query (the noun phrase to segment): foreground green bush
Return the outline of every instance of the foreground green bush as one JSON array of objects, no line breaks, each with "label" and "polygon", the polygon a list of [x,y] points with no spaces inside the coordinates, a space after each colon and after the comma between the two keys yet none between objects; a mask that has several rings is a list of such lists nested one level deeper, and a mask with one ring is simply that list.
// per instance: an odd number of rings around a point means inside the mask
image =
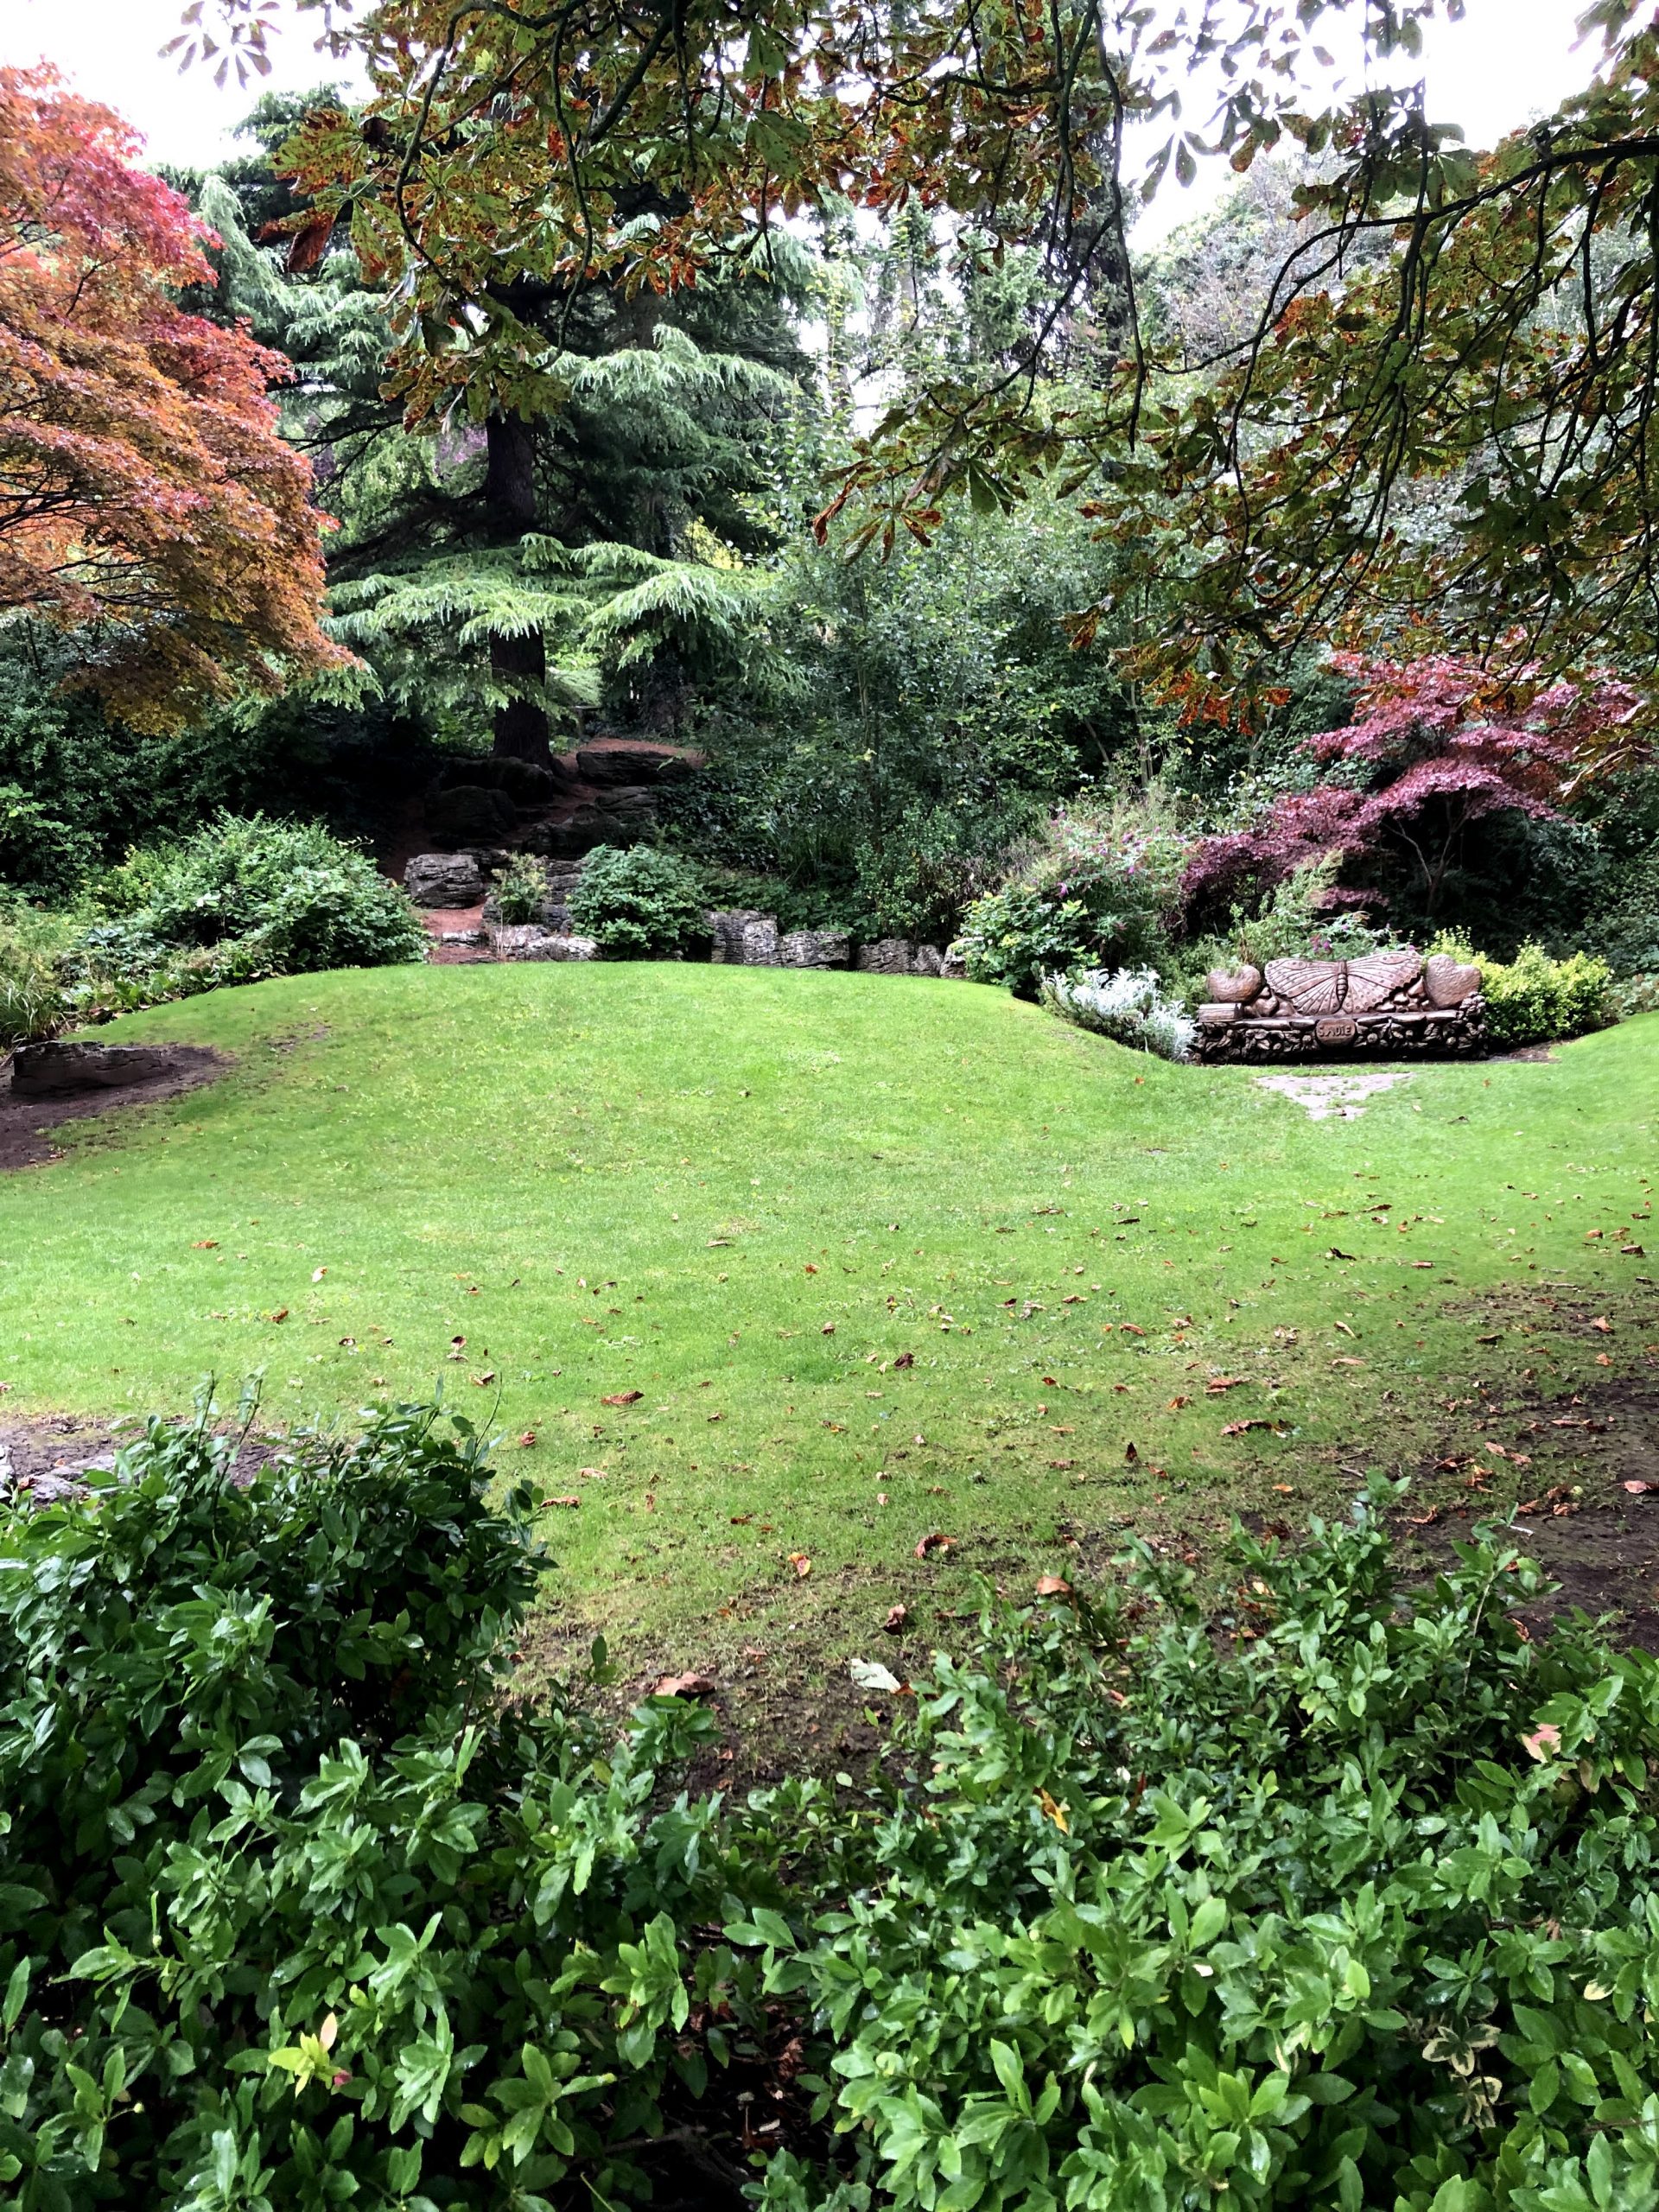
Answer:
[{"label": "foreground green bush", "polygon": [[26,2207],[324,2205],[357,2189],[364,2203],[507,2203],[581,2164],[601,2187],[617,2162],[605,2149],[652,2126],[687,2007],[676,1933],[717,1912],[723,1884],[706,1840],[712,1807],[652,1817],[655,1762],[706,1724],[696,1711],[658,1707],[618,1754],[564,1716],[523,1717],[501,1702],[497,1678],[537,1577],[524,1541],[526,1496],[486,1503],[482,1457],[461,1423],[448,1440],[414,1412],[380,1418],[353,1447],[313,1442],[251,1475],[207,1424],[149,1429],[86,1502],[10,1514],[0,1568],[0,2181]]},{"label": "foreground green bush", "polygon": [[414,1409],[378,1417],[358,1445],[302,1443],[289,1461],[246,1471],[206,1424],[149,1430],[89,1501],[9,1514],[0,1564],[0,2179],[21,2207],[585,2207],[662,2194],[801,2211],[1333,2207],[1335,2212],[1643,2212],[1659,2201],[1659,1663],[1609,1651],[1585,1623],[1528,1636],[1541,1578],[1501,1536],[1463,1547],[1439,1580],[1405,1597],[1370,1508],[1289,1555],[1240,1535],[1224,1564],[1220,1619],[1200,1609],[1191,1575],[1140,1553],[1125,1602],[990,1608],[972,1661],[942,1660],[912,1699],[876,1661],[855,1671],[905,1722],[870,1785],[792,1783],[734,1808],[673,1792],[671,1769],[714,1729],[697,1708],[653,1699],[615,1745],[556,1701],[532,1713],[505,1695],[509,1646],[535,1583],[523,1492],[489,1505],[477,1445]]}]

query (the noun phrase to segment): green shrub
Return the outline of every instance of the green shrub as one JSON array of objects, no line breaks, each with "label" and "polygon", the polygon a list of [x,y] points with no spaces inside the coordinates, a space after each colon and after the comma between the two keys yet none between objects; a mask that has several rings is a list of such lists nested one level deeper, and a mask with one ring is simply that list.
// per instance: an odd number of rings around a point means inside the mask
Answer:
[{"label": "green shrub", "polygon": [[1191,843],[1168,817],[1162,795],[1154,789],[1133,800],[1120,798],[1108,804],[1076,803],[1055,814],[1017,871],[1016,880],[1032,885],[1054,901],[1079,901],[1090,918],[1095,947],[1103,963],[1124,968],[1161,963],[1168,955],[1171,930],[1180,903],[1180,884]]},{"label": "green shrub", "polygon": [[285,1459],[238,1466],[235,1440],[214,1434],[205,1405],[194,1425],[152,1425],[83,1503],[0,1512],[0,2173],[8,2202],[44,2212],[94,2207],[314,2207],[339,2202],[531,2206],[575,2163],[601,2194],[639,2180],[638,2161],[606,2150],[655,2126],[664,2083],[685,2072],[675,2049],[690,2007],[679,1970],[695,1925],[720,1918],[724,1872],[709,1856],[712,1807],[654,1807],[658,1766],[711,1732],[696,1709],[655,1703],[619,1749],[555,1705],[532,1717],[502,1700],[506,1645],[538,1578],[526,1541],[528,1491],[488,1501],[483,1456],[464,1421],[443,1437],[428,1412],[384,1414],[356,1445],[303,1439]]},{"label": "green shrub", "polygon": [[1007,986],[1019,995],[1035,997],[1042,976],[1086,963],[1095,941],[1088,912],[1078,899],[1052,901],[1034,887],[1015,884],[974,901],[967,912],[958,944],[970,981]]},{"label": "green shrub", "polygon": [[509,925],[525,925],[540,921],[548,897],[548,880],[544,865],[532,855],[517,853],[494,877],[493,897],[502,921]]},{"label": "green shrub", "polygon": [[1588,948],[1606,959],[1616,977],[1629,977],[1659,970],[1659,838],[1631,856],[1618,873],[1608,901],[1586,923],[1584,932]]},{"label": "green shrub", "polygon": [[1164,818],[1156,792],[1136,802],[1061,809],[1018,855],[1004,889],[976,901],[967,911],[960,941],[971,979],[1005,983],[1022,995],[1034,995],[1043,974],[1084,966],[1097,969],[1164,969],[1173,964],[1171,932],[1179,898],[1185,842]]},{"label": "green shrub", "polygon": [[597,847],[588,856],[568,903],[574,929],[595,939],[603,955],[616,958],[671,957],[705,931],[705,900],[699,871],[677,855],[642,844],[630,848]]},{"label": "green shrub", "polygon": [[0,779],[0,886],[11,885],[51,893],[68,892],[93,864],[98,855],[95,842],[55,809],[16,782]]},{"label": "green shrub", "polygon": [[419,916],[401,889],[379,874],[366,855],[314,824],[222,815],[178,842],[137,849],[92,885],[87,900],[95,918],[82,930],[61,961],[67,997],[81,1019],[101,1015],[276,975],[419,960],[428,943]]},{"label": "green shrub", "polygon": [[271,972],[302,973],[334,967],[387,964],[421,958],[427,943],[419,917],[402,891],[380,874],[366,855],[314,823],[222,815],[176,843],[137,849],[93,887],[94,910],[168,948],[214,947],[243,938],[260,940]]},{"label": "green shrub", "polygon": [[885,837],[862,842],[856,855],[857,895],[869,933],[945,944],[956,934],[969,906],[991,890],[1001,878],[1008,849],[1041,823],[1041,811],[1033,804],[995,808],[913,804]]},{"label": "green shrub", "polygon": [[[1616,1017],[1611,971],[1605,962],[1580,951],[1562,961],[1552,959],[1539,945],[1523,944],[1512,964],[1503,965],[1469,954],[1480,963],[1488,1034],[1496,1044],[1516,1046],[1568,1038],[1605,1026]],[[1434,950],[1453,950],[1459,940],[1437,940]]]},{"label": "green shrub", "polygon": [[1609,1650],[1581,1616],[1530,1636],[1542,1579],[1503,1531],[1477,1530],[1429,1583],[1401,1587],[1384,1525],[1392,1485],[1293,1552],[1237,1531],[1219,1560],[1220,1617],[1201,1607],[1192,1573],[1136,1547],[1123,1596],[987,1605],[971,1659],[939,1658],[910,1698],[878,1661],[857,1679],[906,1717],[865,1788],[795,1780],[735,1805],[676,1793],[676,1771],[715,1731],[697,1707],[652,1698],[617,1741],[553,1698],[515,1700],[505,1672],[537,1575],[523,1488],[491,1503],[476,1439],[413,1408],[377,1416],[357,1444],[308,1438],[251,1467],[202,1409],[194,1425],[151,1425],[83,1502],[0,1510],[0,2174],[22,2212],[453,2206],[511,2212],[635,2201],[697,2171],[712,2202],[750,2198],[767,2212],[1095,2212],[1388,2207],[1394,2212],[1651,2212],[1659,2181],[1659,2029],[1652,1993],[1659,1897],[1659,1660]]},{"label": "green shrub", "polygon": [[1220,1566],[1227,1610],[1206,1618],[1190,1574],[1139,1548],[1128,1605],[990,1611],[973,1662],[938,1662],[901,1733],[906,1764],[882,1817],[841,1821],[842,1856],[815,1911],[750,1931],[778,1997],[817,2024],[817,2104],[841,2139],[834,2183],[803,2158],[774,2162],[761,2198],[772,2212],[809,2206],[1195,2212],[1201,2207],[1541,2212],[1652,2207],[1659,2178],[1659,2034],[1651,1993],[1659,1902],[1659,1662],[1644,1652],[1613,1655],[1580,1617],[1533,1641],[1519,1621],[1541,1581],[1503,1531],[1478,1535],[1405,1601],[1380,1516],[1387,1494],[1292,1554],[1237,1535]]}]

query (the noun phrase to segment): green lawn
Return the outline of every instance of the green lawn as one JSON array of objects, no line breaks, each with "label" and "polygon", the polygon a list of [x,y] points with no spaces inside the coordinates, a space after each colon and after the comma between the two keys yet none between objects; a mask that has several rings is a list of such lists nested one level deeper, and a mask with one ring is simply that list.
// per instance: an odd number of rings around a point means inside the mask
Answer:
[{"label": "green lawn", "polygon": [[[1467,1397],[1478,1436],[1480,1381],[1529,1365],[1552,1390],[1638,1355],[1643,1238],[1659,1088],[1659,1016],[1565,1046],[1554,1062],[1423,1067],[1355,1122],[1316,1122],[1239,1071],[1174,1067],[1123,1052],[995,992],[958,983],[694,966],[524,965],[349,972],[232,990],[124,1020],[103,1036],[200,1040],[238,1056],[228,1080],[165,1106],[66,1130],[67,1160],[0,1179],[0,1372],[7,1414],[183,1406],[200,1373],[266,1370],[266,1410],[278,1421],[349,1414],[372,1396],[429,1393],[504,1431],[502,1462],[579,1507],[549,1506],[561,1618],[621,1633],[641,1653],[702,1658],[792,1627],[825,1651],[861,1640],[895,1599],[966,1601],[971,1572],[1058,1566],[1131,1524],[1197,1544],[1233,1504],[1319,1500],[1347,1466],[1409,1463],[1451,1397]],[[1612,1332],[1518,1335],[1539,1284],[1584,1286]],[[937,1530],[955,1548],[918,1565],[913,1548]]]}]

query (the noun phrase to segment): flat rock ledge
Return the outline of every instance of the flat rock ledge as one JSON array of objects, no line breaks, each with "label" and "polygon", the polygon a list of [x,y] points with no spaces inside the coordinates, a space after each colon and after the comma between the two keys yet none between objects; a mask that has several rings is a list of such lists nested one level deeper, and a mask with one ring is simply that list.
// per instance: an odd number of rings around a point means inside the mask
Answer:
[{"label": "flat rock ledge", "polygon": [[590,961],[598,957],[597,940],[585,936],[550,931],[536,924],[493,925],[486,931],[491,949],[497,959],[505,961]]}]

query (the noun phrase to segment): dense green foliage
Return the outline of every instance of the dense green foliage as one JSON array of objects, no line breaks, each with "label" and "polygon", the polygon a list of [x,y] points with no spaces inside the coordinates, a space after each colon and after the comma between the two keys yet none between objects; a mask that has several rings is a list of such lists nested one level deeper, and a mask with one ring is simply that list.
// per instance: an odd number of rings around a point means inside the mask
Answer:
[{"label": "dense green foliage", "polygon": [[[1523,944],[1512,963],[1482,961],[1482,988],[1489,1036],[1500,1046],[1516,1047],[1576,1036],[1602,1026],[1615,1017],[1611,972],[1605,962],[1580,951],[1565,960],[1554,960],[1540,945]],[[1456,939],[1445,941],[1439,949],[1456,951],[1460,949]]]},{"label": "dense green foliage", "polygon": [[596,940],[602,954],[608,957],[639,958],[678,954],[690,939],[704,932],[706,904],[698,872],[678,856],[644,844],[629,848],[598,847],[589,856],[567,903],[574,928]]},{"label": "dense green foliage", "polygon": [[65,1023],[273,976],[421,960],[428,944],[422,922],[404,893],[377,871],[367,855],[315,824],[219,814],[181,839],[139,846],[90,882],[74,909],[54,916],[17,903],[0,912],[0,1046],[45,1034]]},{"label": "dense green foliage", "polygon": [[123,2206],[537,2206],[628,2196],[688,2156],[731,2202],[746,2175],[766,2208],[1294,2205],[1573,2212],[1653,2202],[1659,2149],[1651,1999],[1659,1664],[1569,1622],[1539,1642],[1519,1624],[1541,1580],[1500,1529],[1472,1541],[1403,1604],[1376,1498],[1293,1551],[1234,1532],[1212,1621],[1185,1570],[1132,1554],[1128,1593],[987,1607],[971,1656],[938,1660],[911,1703],[879,1662],[860,1677],[896,1716],[892,1748],[862,1789],[798,1781],[734,1805],[673,1793],[675,1765],[713,1732],[708,1715],[671,1697],[650,1700],[613,1750],[559,1700],[531,1712],[507,1694],[512,1643],[537,1582],[522,1486],[490,1505],[477,1440],[412,1407],[378,1416],[356,1444],[302,1438],[274,1459],[213,1430],[205,1402],[194,1423],[149,1426],[83,1498],[9,1507],[0,1576],[0,2171],[23,2212]]},{"label": "dense green foliage", "polygon": [[99,880],[93,908],[101,918],[81,942],[87,962],[142,967],[147,957],[208,950],[221,960],[256,963],[256,973],[277,974],[418,959],[427,942],[418,917],[402,892],[378,874],[366,856],[312,824],[222,815],[179,842],[137,848]]},{"label": "dense green foliage", "polygon": [[[448,1440],[418,1412],[382,1416],[354,1446],[315,1440],[257,1466],[209,1424],[206,1406],[194,1426],[149,1428],[86,1503],[10,1513],[0,1591],[6,2060],[0,2072],[0,2166],[20,2206],[302,2204],[334,2200],[348,2177],[372,2203],[506,2202],[485,2175],[456,2196],[454,2164],[505,2161],[520,2189],[544,2187],[581,2151],[596,2182],[613,2163],[600,2149],[649,2118],[671,2050],[655,2031],[683,2009],[664,1914],[696,1878],[702,1815],[652,1824],[652,1756],[695,1734],[696,1715],[655,1714],[622,1758],[603,1761],[589,1730],[499,1705],[505,1643],[537,1580],[523,1538],[527,1494],[486,1503],[483,1459],[463,1423]],[[460,2119],[463,2085],[483,2124]]]}]

